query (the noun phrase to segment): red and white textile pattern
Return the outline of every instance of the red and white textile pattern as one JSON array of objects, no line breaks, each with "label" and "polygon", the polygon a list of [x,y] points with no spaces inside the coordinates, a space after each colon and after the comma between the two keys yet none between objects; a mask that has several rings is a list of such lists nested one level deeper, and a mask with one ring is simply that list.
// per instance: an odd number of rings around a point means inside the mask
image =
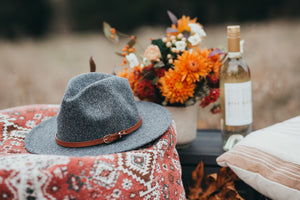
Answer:
[{"label": "red and white textile pattern", "polygon": [[175,148],[176,140],[176,132],[174,124],[158,139],[152,144],[147,147],[137,150],[114,154],[97,156],[75,157],[48,155],[37,155],[28,153],[24,147],[24,139],[31,129],[41,122],[55,115],[59,109],[59,105],[33,105],[29,106],[19,107],[4,110],[0,110],[0,199],[115,199],[185,199],[185,193],[181,178],[181,167],[178,155]]}]

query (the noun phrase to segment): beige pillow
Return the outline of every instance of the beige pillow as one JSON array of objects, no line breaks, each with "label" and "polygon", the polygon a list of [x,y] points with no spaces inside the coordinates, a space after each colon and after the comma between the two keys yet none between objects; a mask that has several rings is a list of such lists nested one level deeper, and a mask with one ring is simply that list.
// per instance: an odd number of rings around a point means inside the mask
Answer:
[{"label": "beige pillow", "polygon": [[260,130],[251,133],[231,150],[223,154],[217,158],[217,163],[221,166],[225,166],[229,167],[246,183],[261,193],[270,198],[275,199],[300,199],[300,116],[288,120]]}]

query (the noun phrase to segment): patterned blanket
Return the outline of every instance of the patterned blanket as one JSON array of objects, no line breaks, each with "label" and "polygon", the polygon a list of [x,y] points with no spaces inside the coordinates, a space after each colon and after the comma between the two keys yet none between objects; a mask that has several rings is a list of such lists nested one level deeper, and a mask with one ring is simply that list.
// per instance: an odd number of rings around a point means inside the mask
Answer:
[{"label": "patterned blanket", "polygon": [[181,167],[175,146],[176,142],[176,132],[174,123],[158,140],[148,146],[141,149],[120,153],[107,155],[78,157],[36,155],[28,153],[24,147],[24,139],[31,129],[41,122],[55,115],[59,109],[58,105],[34,105],[30,106],[18,107],[4,110],[0,110],[0,199],[185,199],[185,192],[183,188],[181,177]]}]

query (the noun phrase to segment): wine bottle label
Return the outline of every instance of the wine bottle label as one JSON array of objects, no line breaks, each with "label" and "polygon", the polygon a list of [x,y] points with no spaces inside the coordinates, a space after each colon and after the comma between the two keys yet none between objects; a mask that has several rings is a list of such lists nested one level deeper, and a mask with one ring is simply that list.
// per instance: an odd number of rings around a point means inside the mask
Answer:
[{"label": "wine bottle label", "polygon": [[229,126],[238,126],[250,124],[252,123],[252,108],[251,87],[251,81],[247,81],[249,82],[239,83],[226,83],[224,84],[225,106],[225,124]]}]

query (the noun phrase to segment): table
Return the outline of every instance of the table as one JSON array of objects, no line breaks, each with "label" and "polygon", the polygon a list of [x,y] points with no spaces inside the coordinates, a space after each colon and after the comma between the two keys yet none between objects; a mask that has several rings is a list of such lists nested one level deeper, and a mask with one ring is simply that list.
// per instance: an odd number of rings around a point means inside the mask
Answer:
[{"label": "table", "polygon": [[188,148],[181,149],[177,149],[178,153],[179,153],[180,161],[182,165],[182,178],[184,185],[186,191],[188,191],[188,185],[191,178],[191,174],[201,160],[203,161],[205,167],[204,168],[205,174],[216,173],[220,168],[216,162],[216,158],[223,153],[222,146],[222,138],[219,130],[213,130],[208,129],[204,130],[198,130],[196,139],[190,144]]}]

